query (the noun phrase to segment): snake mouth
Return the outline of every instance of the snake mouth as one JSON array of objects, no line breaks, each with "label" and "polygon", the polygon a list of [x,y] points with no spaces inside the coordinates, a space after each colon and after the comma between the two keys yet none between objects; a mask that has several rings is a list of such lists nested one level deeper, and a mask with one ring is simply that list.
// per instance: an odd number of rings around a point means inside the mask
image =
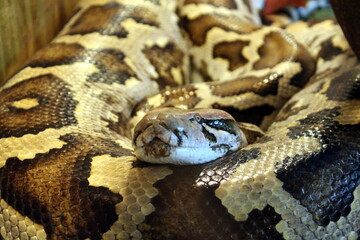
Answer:
[{"label": "snake mouth", "polygon": [[147,144],[143,146],[145,153],[145,154],[154,156],[155,157],[169,157],[171,153],[171,148],[173,147],[169,144],[164,142],[164,141],[157,137],[156,137]]}]

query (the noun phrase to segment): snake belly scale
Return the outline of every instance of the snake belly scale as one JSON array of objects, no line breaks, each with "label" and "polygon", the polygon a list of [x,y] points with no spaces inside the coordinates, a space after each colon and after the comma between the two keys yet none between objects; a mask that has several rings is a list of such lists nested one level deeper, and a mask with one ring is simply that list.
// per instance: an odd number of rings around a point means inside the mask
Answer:
[{"label": "snake belly scale", "polygon": [[[26,63],[0,90],[0,232],[3,239],[272,239],[358,239],[360,234],[360,70],[357,60],[336,23],[330,20],[315,23],[297,22],[283,27],[263,26],[250,1],[234,0],[183,0],[179,1],[149,0],[88,0],[80,2],[69,22],[54,40]],[[189,166],[155,165],[139,162],[134,155],[131,138],[133,126],[151,109],[160,107],[195,108],[219,108],[230,112],[237,121],[253,123],[264,129],[265,134],[254,142],[219,159],[209,163]]]}]

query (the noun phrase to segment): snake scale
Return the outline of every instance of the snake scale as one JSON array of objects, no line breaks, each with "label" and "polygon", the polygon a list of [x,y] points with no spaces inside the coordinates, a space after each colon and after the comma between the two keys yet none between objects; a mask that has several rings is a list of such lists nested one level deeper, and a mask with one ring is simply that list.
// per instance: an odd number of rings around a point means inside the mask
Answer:
[{"label": "snake scale", "polygon": [[[276,23],[263,26],[259,17],[251,7],[251,1],[233,0],[131,0],[89,0],[80,2],[73,16],[56,39],[38,53],[1,88],[0,95],[0,231],[3,239],[322,239],[360,239],[360,70],[357,60],[337,24],[331,20],[310,23],[298,22],[279,27]],[[133,155],[131,129],[148,110],[159,107],[198,108],[220,108],[232,114],[237,121],[253,123],[261,127],[266,134],[247,146],[213,162],[197,165],[156,165],[139,162]],[[345,31],[347,25],[340,21]]]}]

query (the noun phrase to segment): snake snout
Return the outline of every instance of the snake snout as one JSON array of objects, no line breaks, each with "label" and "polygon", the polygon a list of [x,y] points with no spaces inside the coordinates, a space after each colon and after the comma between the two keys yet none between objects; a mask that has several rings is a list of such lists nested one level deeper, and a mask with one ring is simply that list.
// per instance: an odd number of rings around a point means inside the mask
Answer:
[{"label": "snake snout", "polygon": [[169,125],[162,121],[155,121],[154,124],[155,136],[165,143],[170,144],[168,145],[176,146],[178,143],[178,139],[176,135],[174,133],[169,126]]},{"label": "snake snout", "polygon": [[172,146],[176,146],[179,142],[178,137],[165,122],[158,119],[153,119],[150,123],[146,125],[142,131],[136,131],[134,135],[133,144],[138,147],[142,147],[149,144],[154,141],[157,142],[161,141],[162,142],[166,144],[168,144]]}]

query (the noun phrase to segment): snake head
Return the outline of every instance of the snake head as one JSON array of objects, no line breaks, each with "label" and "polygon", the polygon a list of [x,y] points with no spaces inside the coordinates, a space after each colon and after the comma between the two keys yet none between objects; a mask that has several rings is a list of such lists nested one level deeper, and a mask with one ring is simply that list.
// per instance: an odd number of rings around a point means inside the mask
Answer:
[{"label": "snake head", "polygon": [[214,160],[240,148],[248,144],[247,143],[245,136],[232,116],[224,111],[215,109],[199,109],[187,110],[171,108],[161,108],[150,112],[137,124],[134,130],[134,135],[133,142],[135,155],[140,160],[152,163],[167,163],[180,165],[189,164],[200,164]]}]

